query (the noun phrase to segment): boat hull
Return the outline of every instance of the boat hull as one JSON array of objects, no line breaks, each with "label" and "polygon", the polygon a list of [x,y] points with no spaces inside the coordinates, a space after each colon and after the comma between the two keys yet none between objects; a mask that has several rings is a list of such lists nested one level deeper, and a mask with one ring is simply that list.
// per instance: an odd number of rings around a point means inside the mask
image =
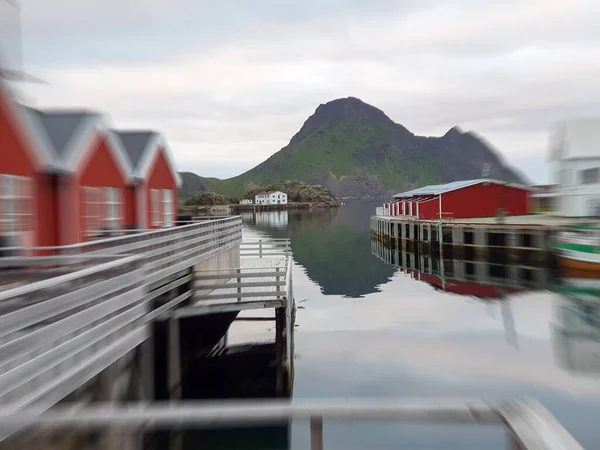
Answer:
[{"label": "boat hull", "polygon": [[582,278],[596,278],[600,276],[600,254],[573,250],[560,249],[557,253],[558,264],[562,275],[567,276],[576,274]]}]

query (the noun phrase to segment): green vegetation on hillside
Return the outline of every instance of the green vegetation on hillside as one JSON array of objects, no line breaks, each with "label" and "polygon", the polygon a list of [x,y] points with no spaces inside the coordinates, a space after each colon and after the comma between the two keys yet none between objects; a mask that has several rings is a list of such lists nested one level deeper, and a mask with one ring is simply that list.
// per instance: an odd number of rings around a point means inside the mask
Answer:
[{"label": "green vegetation on hillside", "polygon": [[481,139],[472,133],[464,133],[454,127],[443,136],[435,138],[416,136],[401,125],[395,123],[381,111],[355,98],[335,100],[319,107],[292,139],[288,145],[254,168],[236,177],[224,180],[197,177],[190,182],[193,186],[231,196],[243,194],[249,183],[265,185],[294,180],[321,185],[329,189],[338,197],[379,197],[420,186],[453,181],[480,178],[488,165],[490,177],[513,182],[524,182],[523,177],[513,169],[505,165],[498,155]]},{"label": "green vegetation on hillside", "polygon": [[255,195],[261,192],[268,191],[280,191],[288,194],[288,202],[293,203],[318,203],[324,206],[338,206],[337,200],[329,190],[321,186],[310,185],[306,183],[298,181],[285,181],[285,182],[261,186],[252,184],[246,185],[246,192],[242,195],[237,195],[229,196],[207,191],[188,196],[184,203],[189,206],[212,205],[224,205],[237,204],[243,199],[250,199],[254,200]]},{"label": "green vegetation on hillside", "polygon": [[[258,184],[278,182],[293,179],[309,182],[322,181],[327,185],[342,183],[348,178],[357,177],[363,174],[376,174],[382,183],[381,187],[401,189],[409,187],[418,181],[422,183],[433,183],[441,180],[430,174],[433,168],[438,168],[441,163],[438,158],[412,158],[401,149],[389,150],[396,130],[380,124],[363,123],[350,119],[341,119],[333,124],[326,124],[320,129],[295,145],[289,145],[252,170],[241,175],[221,182],[217,187],[220,192],[231,194],[243,190],[244,185],[250,181]],[[374,196],[383,192],[373,192]],[[368,197],[369,191],[362,194]]]}]

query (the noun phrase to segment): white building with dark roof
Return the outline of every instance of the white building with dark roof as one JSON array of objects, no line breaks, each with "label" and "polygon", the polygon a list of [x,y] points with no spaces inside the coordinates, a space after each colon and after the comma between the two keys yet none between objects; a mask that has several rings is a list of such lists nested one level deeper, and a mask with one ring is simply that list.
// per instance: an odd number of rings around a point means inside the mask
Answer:
[{"label": "white building with dark roof", "polygon": [[255,204],[260,205],[270,205],[287,204],[288,202],[287,194],[283,192],[279,191],[271,191],[267,192],[263,192],[256,194],[255,199]]}]

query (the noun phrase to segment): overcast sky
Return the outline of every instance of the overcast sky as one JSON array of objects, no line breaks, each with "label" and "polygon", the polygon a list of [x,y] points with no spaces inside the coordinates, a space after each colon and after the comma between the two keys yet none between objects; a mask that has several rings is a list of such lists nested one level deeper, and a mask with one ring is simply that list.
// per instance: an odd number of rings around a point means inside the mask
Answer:
[{"label": "overcast sky", "polygon": [[455,124],[484,136],[513,164],[539,183],[547,181],[546,151],[547,131],[552,121],[567,116],[600,114],[600,3],[596,0],[297,0],[21,0],[23,15],[23,57],[25,69],[50,84],[27,87],[27,94],[40,106],[93,106],[109,113],[117,127],[148,127],[163,130],[170,142],[181,170],[189,170],[205,176],[229,177],[249,169],[284,146],[318,105],[339,97],[355,96],[376,106],[417,134],[440,135]]}]

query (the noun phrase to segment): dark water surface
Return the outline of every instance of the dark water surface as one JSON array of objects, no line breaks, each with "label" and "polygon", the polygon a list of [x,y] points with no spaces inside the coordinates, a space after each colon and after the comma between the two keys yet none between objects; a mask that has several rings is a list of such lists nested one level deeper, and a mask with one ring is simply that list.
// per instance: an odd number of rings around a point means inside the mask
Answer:
[{"label": "dark water surface", "polygon": [[[571,332],[556,324],[559,308],[571,308],[570,300],[548,291],[522,291],[503,301],[481,299],[449,293],[418,280],[376,257],[372,252],[369,230],[369,219],[377,203],[353,202],[339,209],[308,212],[277,212],[244,215],[245,235],[253,236],[291,237],[294,256],[294,288],[297,305],[295,344],[296,356],[294,398],[419,397],[482,397],[493,400],[509,397],[532,396],[543,403],[586,449],[600,448],[600,348],[595,306],[587,306],[585,321],[575,315],[568,322]],[[507,449],[505,430],[495,426],[441,426],[376,423],[329,423],[325,422],[325,449],[400,448],[425,449]],[[261,340],[273,336],[262,324],[245,323],[243,331],[231,332],[231,341]],[[309,448],[308,423],[298,422],[291,426],[291,449]]]}]

